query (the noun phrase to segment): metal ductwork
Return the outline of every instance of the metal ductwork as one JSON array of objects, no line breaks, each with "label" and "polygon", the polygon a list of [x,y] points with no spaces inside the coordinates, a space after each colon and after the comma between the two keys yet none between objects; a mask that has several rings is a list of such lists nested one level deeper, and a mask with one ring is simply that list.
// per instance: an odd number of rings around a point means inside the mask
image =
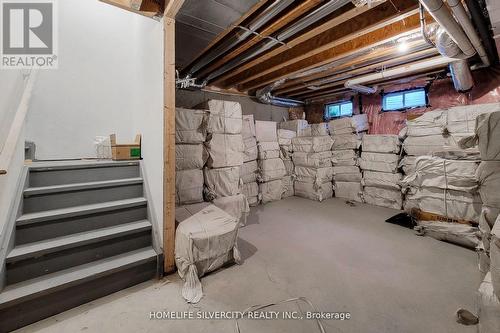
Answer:
[{"label": "metal ductwork", "polygon": [[264,88],[256,92],[256,97],[258,101],[265,104],[269,104],[282,107],[294,107],[303,106],[304,102],[296,100],[276,97],[272,95],[272,90],[276,88],[285,82],[284,78],[283,80],[277,81],[271,85],[267,86]]},{"label": "metal ductwork", "polygon": [[458,60],[460,61],[455,61],[450,64],[449,67],[451,75],[455,90],[459,92],[467,92],[471,90],[474,86],[474,82],[470,68],[467,60]]},{"label": "metal ductwork", "polygon": [[476,50],[462,28],[454,18],[443,1],[441,0],[420,0],[420,1],[436,22],[440,25],[459,47],[467,59],[468,58],[474,56],[476,54]]},{"label": "metal ductwork", "polygon": [[485,49],[465,9],[460,0],[447,0],[448,4],[456,19],[461,26],[465,33],[469,39],[478,55],[485,66],[490,66],[490,61],[487,54]]}]

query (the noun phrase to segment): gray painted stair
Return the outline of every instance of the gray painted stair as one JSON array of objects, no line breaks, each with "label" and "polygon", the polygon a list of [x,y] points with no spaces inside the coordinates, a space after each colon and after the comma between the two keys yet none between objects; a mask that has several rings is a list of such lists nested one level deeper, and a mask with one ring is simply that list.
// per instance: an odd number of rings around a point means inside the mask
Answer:
[{"label": "gray painted stair", "polygon": [[0,332],[10,331],[100,297],[152,278],[158,274],[159,257],[152,247],[152,224],[148,221],[147,200],[144,196],[143,183],[138,162],[105,162],[93,163],[72,163],[36,164],[30,167],[27,186],[23,194],[22,214],[16,219],[14,247],[7,256],[5,264],[7,286],[0,292]]}]

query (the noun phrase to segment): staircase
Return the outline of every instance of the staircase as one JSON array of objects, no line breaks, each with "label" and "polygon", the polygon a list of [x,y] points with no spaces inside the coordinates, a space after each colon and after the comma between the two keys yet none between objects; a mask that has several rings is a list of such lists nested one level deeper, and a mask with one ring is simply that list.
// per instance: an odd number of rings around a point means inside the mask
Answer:
[{"label": "staircase", "polygon": [[14,246],[7,256],[5,264],[5,287],[0,293],[0,332],[10,331],[90,301],[155,277],[159,266],[159,257],[152,246],[152,226],[147,217],[147,201],[144,197],[143,183],[138,162],[102,162],[47,165],[34,164],[29,168],[27,184],[23,194],[21,213],[16,222],[14,236]]}]

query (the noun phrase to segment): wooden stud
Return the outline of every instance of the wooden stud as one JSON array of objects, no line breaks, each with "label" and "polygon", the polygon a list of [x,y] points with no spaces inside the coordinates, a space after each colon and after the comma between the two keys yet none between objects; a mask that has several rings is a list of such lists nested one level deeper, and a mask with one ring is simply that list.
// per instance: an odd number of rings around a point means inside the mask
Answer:
[{"label": "wooden stud", "polygon": [[170,0],[165,8],[164,17],[164,108],[163,113],[164,117],[163,162],[163,237],[164,273],[170,273],[175,271],[175,173],[175,110],[176,85],[175,81],[176,77],[175,70],[175,16],[183,4],[184,0]]}]

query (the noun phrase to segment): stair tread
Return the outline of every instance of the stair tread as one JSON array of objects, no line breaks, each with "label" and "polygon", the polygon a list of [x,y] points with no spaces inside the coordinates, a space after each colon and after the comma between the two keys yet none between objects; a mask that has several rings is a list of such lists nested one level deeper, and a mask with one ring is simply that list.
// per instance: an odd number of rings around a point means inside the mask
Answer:
[{"label": "stair tread", "polygon": [[146,204],[147,202],[146,198],[142,197],[125,199],[100,203],[76,206],[57,209],[25,214],[21,215],[17,220],[17,225],[22,225],[44,221],[50,220],[56,218],[65,218],[78,216],[118,209],[132,207]]},{"label": "stair tread", "polygon": [[0,293],[0,308],[8,305],[14,301],[20,302],[27,298],[34,297],[41,294],[71,286],[98,277],[107,275],[134,265],[138,265],[158,256],[152,247],[149,247],[137,250],[74,267],[64,270],[49,274],[8,286]]},{"label": "stair tread", "polygon": [[143,182],[142,177],[133,177],[135,178],[116,179],[112,180],[98,181],[79,183],[56,185],[37,187],[31,187],[24,190],[24,197],[35,195],[64,192],[88,189],[93,189],[107,187],[120,186],[134,184],[139,184]]},{"label": "stair tread", "polygon": [[7,264],[8,263],[46,254],[78,246],[80,246],[100,241],[133,233],[150,229],[152,226],[148,220],[142,220],[140,221],[123,224],[94,230],[55,238],[16,246],[11,250],[6,259]]},{"label": "stair tread", "polygon": [[62,161],[40,162],[35,162],[29,165],[29,170],[31,171],[40,172],[47,171],[80,169],[95,168],[119,167],[126,166],[134,166],[139,165],[139,161],[88,161],[82,160],[84,161]]}]

